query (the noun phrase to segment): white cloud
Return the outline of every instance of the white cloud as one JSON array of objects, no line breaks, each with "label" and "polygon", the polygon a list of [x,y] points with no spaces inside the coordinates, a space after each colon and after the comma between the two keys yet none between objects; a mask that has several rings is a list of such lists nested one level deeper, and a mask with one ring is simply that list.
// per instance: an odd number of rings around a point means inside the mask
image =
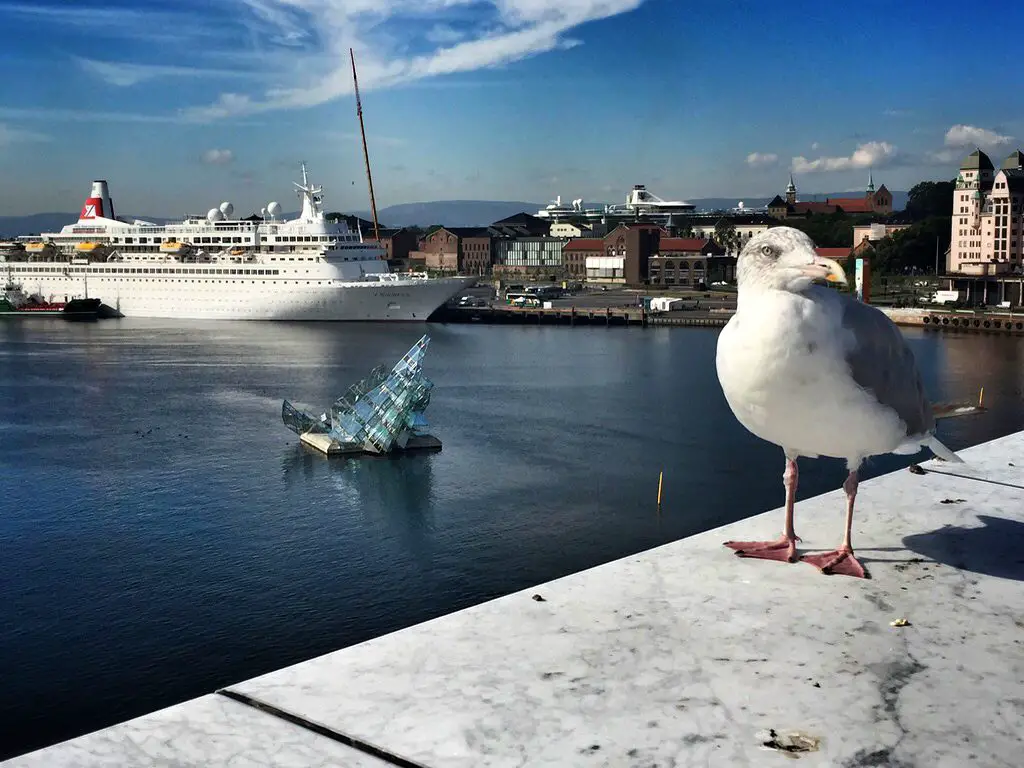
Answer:
[{"label": "white cloud", "polygon": [[963,124],[952,125],[945,135],[945,146],[959,148],[975,146],[994,148],[1004,146],[1013,141],[1013,136],[1002,135],[990,130]]},{"label": "white cloud", "polygon": [[144,81],[164,77],[252,77],[256,73],[230,70],[119,62],[111,62],[75,57],[78,64],[86,71],[112,85],[124,87],[131,86]]},{"label": "white cloud", "polygon": [[814,151],[818,150],[820,146],[819,142],[813,142],[810,147],[812,151]]},{"label": "white cloud", "polygon": [[210,38],[223,39],[223,32],[214,25],[195,24],[195,16],[187,11],[161,10],[80,4],[66,2],[57,4],[13,3],[0,5],[0,14],[9,15],[24,22],[41,24],[47,27],[62,25],[72,28],[81,35],[86,34],[90,40],[101,39],[128,38],[135,42],[144,41],[176,42],[180,46],[185,39],[206,38],[208,45]]},{"label": "white cloud", "polygon": [[811,161],[801,156],[794,157],[792,161],[792,172],[797,173],[807,173],[837,171],[875,167],[881,167],[892,164],[898,158],[898,152],[895,146],[887,142],[874,141],[858,145],[856,149],[850,156],[838,157],[820,157]]},{"label": "white cloud", "polygon": [[[645,0],[562,0],[555,4],[544,0],[234,0],[241,3],[240,22],[250,30],[256,44],[290,48],[297,62],[292,82],[286,87],[270,87],[262,93],[226,92],[210,105],[185,110],[188,117],[201,121],[272,110],[311,107],[353,92],[348,50],[355,50],[361,89],[381,88],[433,77],[496,67],[580,43],[567,33],[588,22],[608,18],[637,9]],[[410,16],[434,33],[425,37],[430,46],[422,52],[408,53],[407,34],[390,36],[385,27],[403,20],[408,28]],[[472,16],[477,26],[467,26],[464,39],[439,40],[440,29],[455,11],[464,16]]]},{"label": "white cloud", "polygon": [[940,165],[947,165],[953,163],[959,163],[963,158],[964,150],[952,149],[946,149],[927,153],[924,159],[928,162]]},{"label": "white cloud", "polygon": [[425,39],[429,42],[437,44],[450,44],[460,41],[465,38],[465,33],[456,29],[450,25],[439,23],[433,26],[425,35]]},{"label": "white cloud", "polygon": [[753,152],[747,155],[746,160],[747,164],[753,167],[761,167],[775,164],[778,160],[778,155],[774,153],[767,153]]},{"label": "white cloud", "polygon": [[[179,114],[140,113],[78,109],[71,109],[32,107],[0,107],[0,119],[67,122],[72,121],[95,122],[182,124],[194,122]],[[261,125],[258,121],[249,119],[243,122],[234,122],[233,125]]]},{"label": "white cloud", "polygon": [[30,142],[49,141],[50,137],[43,134],[32,131],[12,127],[0,122],[0,148],[23,142]]},{"label": "white cloud", "polygon": [[202,154],[202,161],[207,164],[212,165],[226,165],[231,163],[234,159],[233,152],[229,149],[210,149]]}]

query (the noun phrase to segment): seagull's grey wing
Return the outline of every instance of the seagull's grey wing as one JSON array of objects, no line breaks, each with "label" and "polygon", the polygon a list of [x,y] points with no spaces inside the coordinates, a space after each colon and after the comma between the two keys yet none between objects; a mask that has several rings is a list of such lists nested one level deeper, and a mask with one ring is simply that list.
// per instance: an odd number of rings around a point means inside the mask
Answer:
[{"label": "seagull's grey wing", "polygon": [[894,410],[906,426],[906,436],[922,435],[931,431],[935,424],[933,410],[924,389],[913,354],[896,325],[882,312],[876,308],[840,294],[842,311],[842,328],[852,334],[852,341],[847,348],[845,355],[852,376],[858,385],[872,393],[879,403]]}]

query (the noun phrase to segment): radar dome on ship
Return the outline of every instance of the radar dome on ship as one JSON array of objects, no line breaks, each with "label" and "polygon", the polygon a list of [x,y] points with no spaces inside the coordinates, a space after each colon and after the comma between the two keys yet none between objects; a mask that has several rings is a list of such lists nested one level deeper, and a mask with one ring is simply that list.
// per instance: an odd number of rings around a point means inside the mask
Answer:
[{"label": "radar dome on ship", "polygon": [[225,201],[220,204],[219,208],[220,210],[226,218],[231,216],[234,210],[233,203]]},{"label": "radar dome on ship", "polygon": [[220,221],[224,219],[224,215],[219,208],[211,208],[207,214],[207,220],[211,222]]},{"label": "radar dome on ship", "polygon": [[273,218],[280,214],[282,209],[280,204],[275,201],[269,203],[266,210]]},{"label": "radar dome on ship", "polygon": [[262,218],[266,218],[267,214],[267,208],[263,206],[260,210],[260,217]]}]

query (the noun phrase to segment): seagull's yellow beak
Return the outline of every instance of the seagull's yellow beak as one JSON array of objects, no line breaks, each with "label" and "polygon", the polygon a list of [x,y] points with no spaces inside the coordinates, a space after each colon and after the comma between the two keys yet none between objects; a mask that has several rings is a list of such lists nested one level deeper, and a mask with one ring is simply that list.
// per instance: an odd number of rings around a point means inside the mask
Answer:
[{"label": "seagull's yellow beak", "polygon": [[848,281],[843,267],[835,261],[831,259],[815,255],[812,262],[802,269],[803,273],[813,280],[823,280],[827,282],[847,285]]}]

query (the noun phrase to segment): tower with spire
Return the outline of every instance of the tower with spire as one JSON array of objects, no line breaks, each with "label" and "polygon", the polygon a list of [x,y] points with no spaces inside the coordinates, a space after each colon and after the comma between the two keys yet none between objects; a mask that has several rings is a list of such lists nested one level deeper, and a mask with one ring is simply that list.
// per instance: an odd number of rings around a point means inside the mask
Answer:
[{"label": "tower with spire", "polygon": [[869,169],[869,180],[867,190],[868,195],[873,195],[875,192],[875,187],[873,181],[873,176],[872,171],[873,170]]},{"label": "tower with spire", "polygon": [[789,174],[789,183],[786,189],[786,200],[787,204],[792,204],[796,203],[797,197],[797,190],[793,178],[792,173]]}]

